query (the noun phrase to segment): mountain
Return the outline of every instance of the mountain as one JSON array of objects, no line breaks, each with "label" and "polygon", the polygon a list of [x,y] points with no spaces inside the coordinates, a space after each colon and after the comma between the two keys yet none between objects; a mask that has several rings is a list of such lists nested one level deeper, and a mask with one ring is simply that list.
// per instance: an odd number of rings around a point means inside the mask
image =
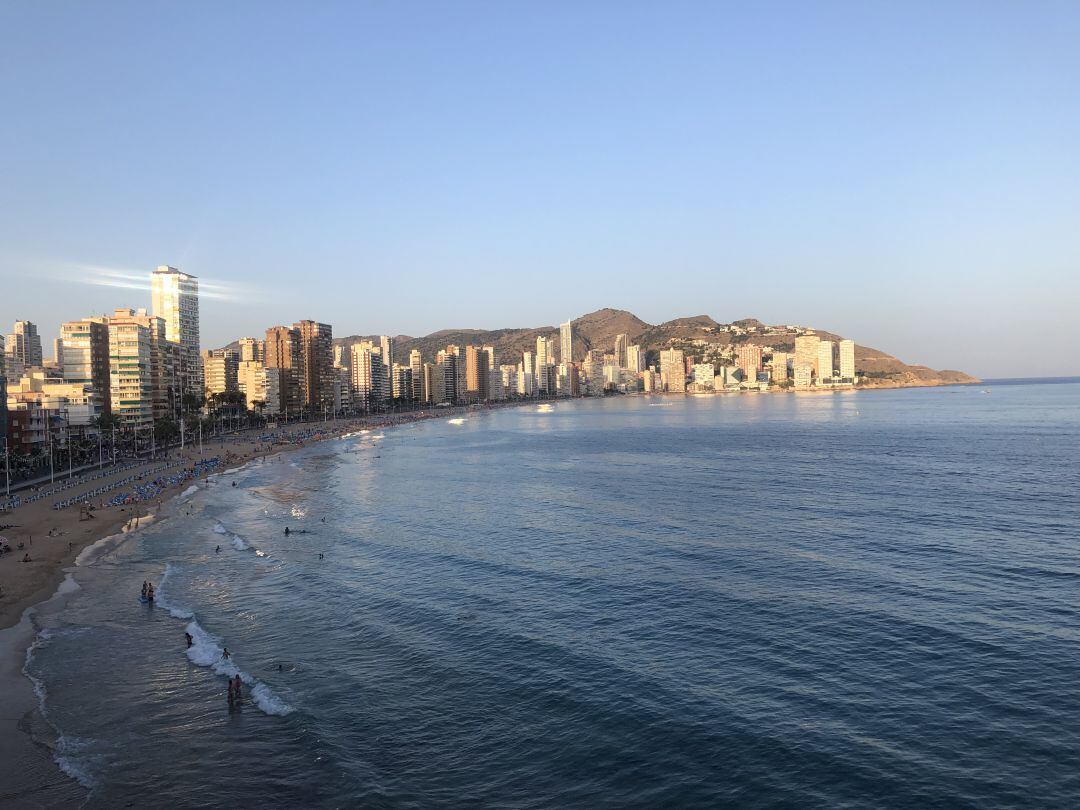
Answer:
[{"label": "mountain", "polygon": [[[627,334],[631,342],[644,346],[650,364],[657,363],[659,350],[673,346],[683,349],[693,356],[729,352],[734,345],[749,343],[770,347],[779,351],[794,351],[794,337],[807,327],[769,326],[754,318],[741,319],[730,324],[723,324],[706,315],[689,316],[652,326],[626,310],[604,308],[572,320],[574,361],[581,361],[590,349],[612,352],[616,335]],[[554,326],[489,330],[471,329],[444,329],[422,337],[394,336],[394,360],[405,364],[412,349],[420,349],[425,362],[433,360],[437,352],[449,344],[493,345],[498,364],[519,362],[523,351],[535,351],[537,336],[558,337],[559,328]],[[867,377],[867,387],[927,386],[978,382],[977,378],[955,370],[935,370],[922,365],[910,365],[882,351],[861,345],[856,341],[856,370]],[[346,346],[365,340],[379,341],[378,335],[352,335],[333,339],[335,344]],[[839,341],[841,336],[816,328],[814,332],[824,339]],[[226,347],[237,349],[239,344],[235,342]]]}]

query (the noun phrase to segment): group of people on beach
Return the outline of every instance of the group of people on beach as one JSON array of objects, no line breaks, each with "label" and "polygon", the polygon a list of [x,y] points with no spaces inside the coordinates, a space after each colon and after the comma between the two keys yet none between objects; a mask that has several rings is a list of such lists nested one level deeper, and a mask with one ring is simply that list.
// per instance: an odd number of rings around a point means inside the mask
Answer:
[{"label": "group of people on beach", "polygon": [[148,581],[144,581],[142,585],[141,595],[141,599],[151,603],[154,601],[154,587],[152,583]]}]

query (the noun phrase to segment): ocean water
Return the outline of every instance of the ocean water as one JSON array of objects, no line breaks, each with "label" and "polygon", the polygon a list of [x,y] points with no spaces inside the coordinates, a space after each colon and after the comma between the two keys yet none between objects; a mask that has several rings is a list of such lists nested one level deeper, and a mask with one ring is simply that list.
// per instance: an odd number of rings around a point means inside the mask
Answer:
[{"label": "ocean water", "polygon": [[[65,770],[89,788],[88,807],[157,806],[848,807],[1077,807],[1080,798],[1080,384],[971,387],[817,395],[609,399],[517,408],[354,436],[250,466],[189,494],[175,515],[84,555],[63,611],[49,619],[27,659]],[[229,710],[225,677],[240,671],[248,686],[244,702]],[[159,602],[150,609],[137,599],[144,578],[159,584]]]}]

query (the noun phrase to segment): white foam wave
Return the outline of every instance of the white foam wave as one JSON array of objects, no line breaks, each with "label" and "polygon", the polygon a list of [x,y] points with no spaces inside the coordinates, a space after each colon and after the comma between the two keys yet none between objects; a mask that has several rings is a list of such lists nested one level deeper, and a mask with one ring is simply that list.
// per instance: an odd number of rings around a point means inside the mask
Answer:
[{"label": "white foam wave", "polygon": [[174,605],[167,599],[165,591],[166,585],[173,572],[176,570],[171,563],[167,563],[165,570],[159,583],[155,598],[158,606],[168,610],[170,614],[175,618],[185,620],[194,618],[194,614],[191,610],[178,605]]},{"label": "white foam wave", "polygon": [[74,749],[85,747],[85,743],[63,736],[49,717],[47,709],[47,690],[44,682],[32,674],[31,665],[36,651],[48,646],[54,635],[52,631],[45,629],[40,631],[26,651],[22,673],[31,682],[32,688],[38,700],[38,706],[41,716],[57,736],[52,758],[61,770],[90,791],[96,786],[96,782],[90,774],[71,759],[70,755]]},{"label": "white foam wave", "polygon": [[229,533],[225,526],[219,522],[214,525],[213,532],[224,535]]},{"label": "white foam wave", "polygon": [[448,424],[457,425],[461,425],[468,421],[464,418],[453,418],[448,420]]},{"label": "white foam wave", "polygon": [[119,540],[121,536],[117,534],[104,537],[83,549],[76,557],[74,562],[76,566],[82,566],[94,561],[103,552],[103,548],[106,544]]},{"label": "white foam wave", "polygon": [[251,676],[239,668],[231,657],[226,659],[220,639],[207,632],[198,622],[193,620],[186,626],[186,630],[192,637],[192,646],[187,649],[187,656],[192,663],[200,667],[209,668],[216,673],[231,678],[239,675],[242,682],[248,686],[250,695],[260,710],[269,715],[283,716],[292,712],[293,708],[277,697],[269,687]]},{"label": "white foam wave", "polygon": [[302,518],[306,516],[307,510],[301,507],[293,506],[291,509],[292,516],[298,518]]},{"label": "white foam wave", "polygon": [[243,538],[238,535],[234,534],[232,536],[232,546],[239,551],[247,550],[251,547]]},{"label": "white foam wave", "polygon": [[181,492],[180,499],[185,500],[193,495],[198,492],[199,489],[197,485],[193,485],[186,488],[182,494]]}]

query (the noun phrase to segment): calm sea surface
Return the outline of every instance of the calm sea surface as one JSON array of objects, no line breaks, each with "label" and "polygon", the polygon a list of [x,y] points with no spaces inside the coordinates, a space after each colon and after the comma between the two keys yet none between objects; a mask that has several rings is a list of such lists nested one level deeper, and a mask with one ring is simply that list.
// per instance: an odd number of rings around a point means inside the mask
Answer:
[{"label": "calm sea surface", "polygon": [[[190,496],[178,515],[83,558],[67,608],[47,621],[27,662],[58,740],[60,764],[91,789],[89,806],[614,807],[797,806],[801,807],[1080,806],[1080,385],[1063,383],[812,395],[604,399],[497,411],[456,424],[442,420],[317,445],[270,463],[257,463]],[[238,669],[249,683],[244,703],[230,712],[225,677]],[[158,605],[149,609],[136,598],[144,578],[161,584]]]}]

